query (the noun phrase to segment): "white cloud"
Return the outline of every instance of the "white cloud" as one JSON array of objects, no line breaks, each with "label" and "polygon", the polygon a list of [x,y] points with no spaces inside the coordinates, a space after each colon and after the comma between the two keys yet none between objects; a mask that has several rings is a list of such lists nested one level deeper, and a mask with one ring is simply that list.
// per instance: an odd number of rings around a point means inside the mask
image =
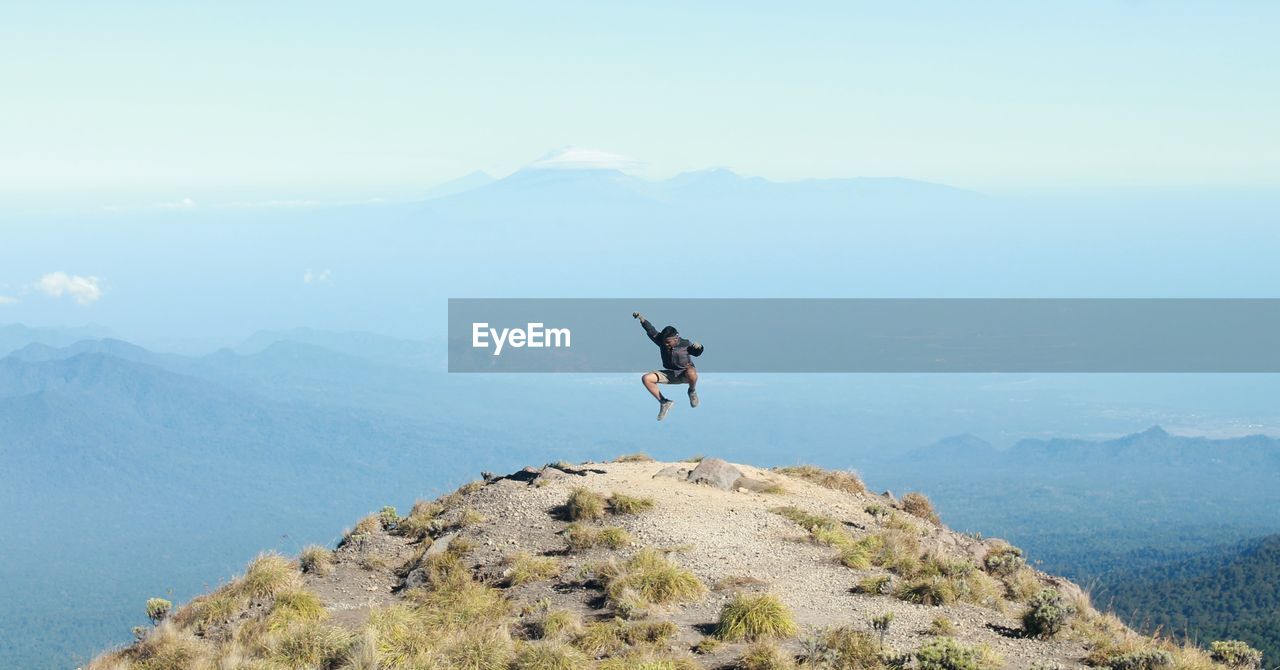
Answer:
[{"label": "white cloud", "polygon": [[610,169],[624,171],[638,169],[644,167],[642,163],[632,158],[599,150],[575,147],[566,147],[549,154],[532,163],[529,167],[540,169]]},{"label": "white cloud", "polygon": [[64,272],[59,271],[46,274],[35,284],[35,288],[52,297],[58,298],[65,295],[72,297],[81,305],[86,305],[100,299],[103,293],[99,278],[91,276],[69,275]]},{"label": "white cloud", "polygon": [[307,284],[327,284],[331,283],[331,270],[327,269],[316,271],[309,269],[304,272],[303,278],[303,282]]},{"label": "white cloud", "polygon": [[0,295],[0,305],[15,304],[19,302],[18,298],[12,296],[8,296]]}]

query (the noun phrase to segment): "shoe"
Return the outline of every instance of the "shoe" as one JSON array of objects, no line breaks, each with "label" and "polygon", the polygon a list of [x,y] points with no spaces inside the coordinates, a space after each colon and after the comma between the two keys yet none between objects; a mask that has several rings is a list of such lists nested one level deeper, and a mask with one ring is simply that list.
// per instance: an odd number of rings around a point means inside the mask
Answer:
[{"label": "shoe", "polygon": [[690,406],[694,408],[698,407],[699,403],[699,399],[697,393],[695,389],[690,389],[688,392]]},{"label": "shoe", "polygon": [[657,416],[657,420],[659,421],[663,420],[671,408],[674,404],[674,401],[667,400],[660,403],[660,408],[659,412]]}]

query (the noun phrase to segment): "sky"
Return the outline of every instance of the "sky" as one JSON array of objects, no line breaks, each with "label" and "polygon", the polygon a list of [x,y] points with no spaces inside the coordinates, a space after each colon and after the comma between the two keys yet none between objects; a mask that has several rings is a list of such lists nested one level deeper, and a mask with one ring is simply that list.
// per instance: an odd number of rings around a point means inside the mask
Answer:
[{"label": "sky", "polygon": [[587,147],[627,158],[630,171],[652,179],[716,165],[781,181],[813,177],[900,176],[986,190],[1073,187],[1274,185],[1280,182],[1280,4],[1271,2],[831,2],[827,3],[415,2],[53,2],[0,4],[0,203],[82,201],[92,203],[280,202],[405,197],[476,169],[504,175],[563,146]]}]

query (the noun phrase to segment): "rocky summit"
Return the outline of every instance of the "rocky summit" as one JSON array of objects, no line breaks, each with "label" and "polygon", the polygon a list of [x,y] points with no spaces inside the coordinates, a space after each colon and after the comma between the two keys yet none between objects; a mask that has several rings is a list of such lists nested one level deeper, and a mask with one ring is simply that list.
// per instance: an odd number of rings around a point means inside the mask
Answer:
[{"label": "rocky summit", "polygon": [[1255,662],[1246,646],[1224,640],[1208,650],[1134,633],[1112,615],[1096,611],[1078,586],[1032,568],[1020,550],[1003,541],[960,534],[945,528],[926,496],[869,493],[855,474],[801,466],[769,470],[710,458],[664,464],[638,454],[607,463],[553,464],[474,482],[438,500],[417,502],[406,515],[388,507],[357,522],[335,548],[312,546],[293,558],[267,552],[251,562],[243,575],[177,608],[158,597],[144,604],[155,625],[135,630],[136,643],[104,653],[86,667],[95,670],[263,669],[443,669],[498,670],[743,668],[747,670],[794,668],[966,670],[1080,668],[1244,668]]}]

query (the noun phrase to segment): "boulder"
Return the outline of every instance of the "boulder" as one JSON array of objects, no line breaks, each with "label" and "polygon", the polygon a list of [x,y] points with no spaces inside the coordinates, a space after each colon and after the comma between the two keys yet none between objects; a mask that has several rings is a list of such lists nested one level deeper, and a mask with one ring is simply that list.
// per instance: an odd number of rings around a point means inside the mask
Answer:
[{"label": "boulder", "polygon": [[734,490],[739,480],[743,477],[743,473],[735,467],[720,458],[708,458],[700,462],[688,475],[687,480],[692,483],[705,484],[724,490]]},{"label": "boulder", "polygon": [[670,478],[682,480],[686,480],[690,471],[686,468],[676,466],[667,466],[654,475],[653,478]]}]

